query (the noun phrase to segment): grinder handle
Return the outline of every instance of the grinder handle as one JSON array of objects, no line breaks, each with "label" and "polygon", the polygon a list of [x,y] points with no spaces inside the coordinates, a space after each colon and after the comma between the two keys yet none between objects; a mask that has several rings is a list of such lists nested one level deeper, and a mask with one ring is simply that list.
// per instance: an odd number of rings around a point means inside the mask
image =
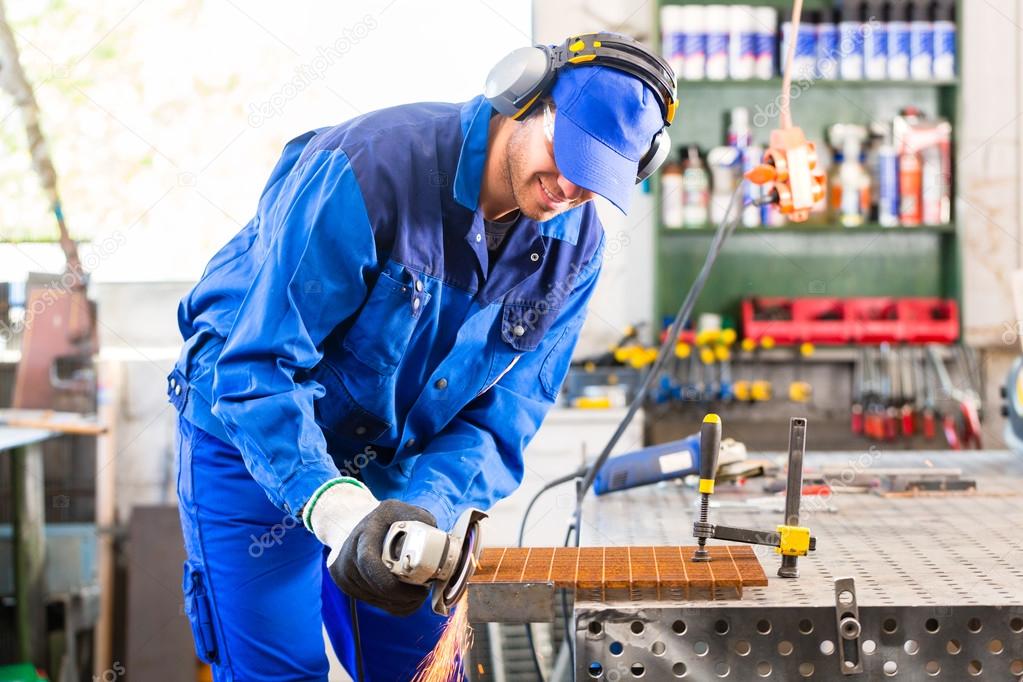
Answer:
[{"label": "grinder handle", "polygon": [[721,443],[722,430],[720,418],[717,414],[712,413],[705,415],[700,434],[700,472],[699,489],[700,493],[713,494],[717,466]]}]

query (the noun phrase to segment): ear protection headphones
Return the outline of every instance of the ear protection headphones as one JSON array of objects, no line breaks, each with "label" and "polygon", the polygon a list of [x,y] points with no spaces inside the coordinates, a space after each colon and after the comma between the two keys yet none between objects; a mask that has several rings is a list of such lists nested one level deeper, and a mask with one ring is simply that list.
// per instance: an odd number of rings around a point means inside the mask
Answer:
[{"label": "ear protection headphones", "polygon": [[569,37],[563,44],[555,46],[539,45],[517,49],[502,59],[491,71],[487,78],[484,94],[497,112],[516,120],[524,119],[533,110],[543,95],[549,92],[562,69],[590,65],[607,66],[629,74],[639,79],[657,95],[661,106],[664,125],[653,137],[649,148],[639,162],[636,183],[640,183],[654,172],[669,155],[671,146],[667,129],[674,117],[678,106],[675,74],[664,60],[637,41],[619,34],[601,32]]}]

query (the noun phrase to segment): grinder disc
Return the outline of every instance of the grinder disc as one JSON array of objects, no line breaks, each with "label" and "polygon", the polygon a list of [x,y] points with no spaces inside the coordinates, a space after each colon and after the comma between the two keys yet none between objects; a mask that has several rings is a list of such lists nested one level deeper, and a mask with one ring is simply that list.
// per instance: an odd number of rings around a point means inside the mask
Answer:
[{"label": "grinder disc", "polygon": [[458,564],[453,572],[452,577],[444,587],[442,596],[445,608],[449,608],[459,600],[466,589],[468,582],[475,570],[476,546],[479,534],[479,523],[472,523],[469,528],[462,546]]}]

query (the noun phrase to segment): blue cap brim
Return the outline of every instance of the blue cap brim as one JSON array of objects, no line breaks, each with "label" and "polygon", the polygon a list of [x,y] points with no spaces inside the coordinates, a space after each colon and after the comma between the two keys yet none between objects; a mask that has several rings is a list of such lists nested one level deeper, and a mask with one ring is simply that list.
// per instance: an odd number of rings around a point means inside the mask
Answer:
[{"label": "blue cap brim", "polygon": [[628,213],[639,163],[624,157],[588,133],[563,112],[556,111],[553,141],[555,161],[562,174],[572,183],[600,195],[612,203],[624,214]]}]

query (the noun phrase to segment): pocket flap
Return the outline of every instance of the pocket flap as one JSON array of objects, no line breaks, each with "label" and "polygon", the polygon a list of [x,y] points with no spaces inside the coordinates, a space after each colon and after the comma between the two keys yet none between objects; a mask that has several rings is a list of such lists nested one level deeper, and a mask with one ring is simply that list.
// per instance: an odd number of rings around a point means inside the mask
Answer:
[{"label": "pocket flap", "polygon": [[552,324],[557,315],[557,311],[551,308],[544,303],[538,305],[526,303],[511,303],[503,305],[501,332],[503,340],[517,350],[523,352],[535,350]]}]

